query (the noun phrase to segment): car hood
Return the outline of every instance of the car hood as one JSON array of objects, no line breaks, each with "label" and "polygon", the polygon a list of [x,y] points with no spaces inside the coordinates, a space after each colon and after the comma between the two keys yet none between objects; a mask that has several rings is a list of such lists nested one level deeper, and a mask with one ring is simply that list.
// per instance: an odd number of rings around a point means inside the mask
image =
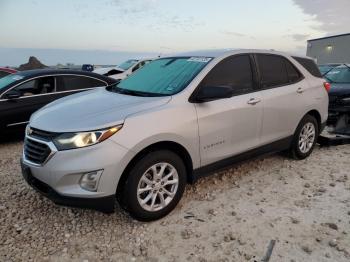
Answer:
[{"label": "car hood", "polygon": [[350,95],[350,83],[331,83],[331,89],[329,91],[329,95],[333,96],[337,96]]},{"label": "car hood", "polygon": [[111,127],[123,123],[126,118],[133,114],[163,105],[169,102],[172,97],[142,97],[119,94],[107,91],[104,87],[93,90],[76,94],[57,100],[47,105],[32,115],[30,122],[30,126],[39,129],[52,132],[71,132],[96,130]]}]

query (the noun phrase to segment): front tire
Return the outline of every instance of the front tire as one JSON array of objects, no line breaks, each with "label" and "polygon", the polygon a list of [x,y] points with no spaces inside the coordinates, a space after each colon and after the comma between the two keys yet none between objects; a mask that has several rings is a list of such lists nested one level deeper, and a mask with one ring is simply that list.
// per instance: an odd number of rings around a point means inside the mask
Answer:
[{"label": "front tire", "polygon": [[306,115],[300,122],[297,128],[293,138],[292,144],[290,150],[290,156],[295,159],[301,160],[307,158],[312,152],[316,144],[318,138],[319,132],[318,122],[314,117],[310,115]]},{"label": "front tire", "polygon": [[182,196],[186,185],[187,177],[185,165],[180,157],[176,154],[167,150],[160,150],[149,153],[140,159],[130,171],[122,190],[121,198],[122,204],[132,217],[141,221],[150,221],[159,219],[165,216],[175,208]]}]

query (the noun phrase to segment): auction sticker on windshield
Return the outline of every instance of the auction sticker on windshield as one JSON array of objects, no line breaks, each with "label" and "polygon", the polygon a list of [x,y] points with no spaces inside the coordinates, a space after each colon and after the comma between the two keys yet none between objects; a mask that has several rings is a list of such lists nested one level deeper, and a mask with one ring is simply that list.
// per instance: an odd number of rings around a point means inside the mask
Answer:
[{"label": "auction sticker on windshield", "polygon": [[213,58],[207,57],[192,57],[187,60],[189,62],[196,62],[207,63]]}]

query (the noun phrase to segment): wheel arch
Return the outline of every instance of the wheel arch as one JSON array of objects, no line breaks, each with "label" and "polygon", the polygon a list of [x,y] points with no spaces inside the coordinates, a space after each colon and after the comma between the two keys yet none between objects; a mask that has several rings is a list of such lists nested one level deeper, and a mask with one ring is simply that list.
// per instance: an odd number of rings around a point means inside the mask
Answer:
[{"label": "wheel arch", "polygon": [[118,197],[120,192],[126,181],[129,172],[134,165],[138,161],[147,154],[154,151],[161,150],[168,150],[173,152],[177,154],[183,161],[185,165],[187,173],[187,182],[192,184],[193,180],[192,174],[193,172],[193,163],[192,158],[190,154],[185,147],[180,144],[176,142],[170,141],[160,141],[162,142],[157,142],[147,146],[137,153],[131,160],[127,165],[122,174],[120,178],[118,183],[116,193]]},{"label": "wheel arch", "polygon": [[321,118],[321,114],[315,109],[308,111],[303,117],[303,119],[306,115],[310,115],[314,117],[317,121],[318,125],[318,130],[320,134],[322,127]]}]

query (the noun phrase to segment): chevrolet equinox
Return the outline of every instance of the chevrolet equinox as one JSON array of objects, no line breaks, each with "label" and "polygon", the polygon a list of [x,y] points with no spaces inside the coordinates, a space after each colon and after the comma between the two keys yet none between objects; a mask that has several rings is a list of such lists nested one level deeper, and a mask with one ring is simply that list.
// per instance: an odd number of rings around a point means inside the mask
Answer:
[{"label": "chevrolet equinox", "polygon": [[97,209],[104,212],[113,212],[116,201],[136,219],[144,221],[159,219],[173,210],[179,201],[188,182],[194,182],[197,178],[241,160],[263,154],[287,150],[294,159],[304,159],[310,155],[327,120],[328,108],[328,88],[313,60],[306,57],[297,57],[273,51],[253,50],[218,50],[214,51],[188,53],[154,60],[124,80],[107,87],[72,95],[53,102],[33,114],[27,127],[22,160],[22,172],[25,179],[31,186],[57,204]]}]

